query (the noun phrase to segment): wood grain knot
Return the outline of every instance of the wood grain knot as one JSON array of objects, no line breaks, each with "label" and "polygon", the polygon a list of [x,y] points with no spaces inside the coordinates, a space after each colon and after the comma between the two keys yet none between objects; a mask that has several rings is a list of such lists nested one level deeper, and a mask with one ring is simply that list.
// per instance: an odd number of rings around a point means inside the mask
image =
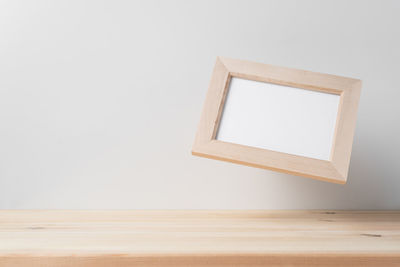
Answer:
[{"label": "wood grain knot", "polygon": [[326,212],[324,213],[326,214],[336,214],[336,212],[328,211]]},{"label": "wood grain knot", "polygon": [[361,234],[361,236],[374,237],[382,237],[382,235],[378,234]]}]

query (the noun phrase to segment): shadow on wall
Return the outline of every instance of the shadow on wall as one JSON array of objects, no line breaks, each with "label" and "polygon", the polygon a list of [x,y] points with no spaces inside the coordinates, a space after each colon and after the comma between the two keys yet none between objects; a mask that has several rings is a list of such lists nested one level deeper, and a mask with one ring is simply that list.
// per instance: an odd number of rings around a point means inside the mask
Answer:
[{"label": "shadow on wall", "polygon": [[352,154],[347,184],[343,185],[339,185],[310,179],[299,179],[297,176],[292,179],[285,179],[287,194],[302,200],[301,203],[294,202],[292,206],[287,208],[316,209],[400,209],[400,196],[399,192],[400,186],[400,164],[394,147],[389,147],[389,142],[381,142],[372,136],[367,136],[362,139],[357,137],[354,141]]},{"label": "shadow on wall", "polygon": [[347,186],[345,195],[362,202],[357,204],[362,207],[366,206],[370,209],[377,209],[384,208],[399,209],[400,207],[394,203],[399,203],[400,175],[400,164],[398,156],[395,155],[396,149],[388,142],[383,142],[372,136],[367,136],[359,143],[355,143],[352,156]]}]

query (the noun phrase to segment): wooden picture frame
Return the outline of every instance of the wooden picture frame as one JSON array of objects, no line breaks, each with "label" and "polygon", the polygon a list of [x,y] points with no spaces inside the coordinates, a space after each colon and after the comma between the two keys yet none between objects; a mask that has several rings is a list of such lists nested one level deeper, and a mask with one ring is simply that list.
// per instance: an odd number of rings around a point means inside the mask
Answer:
[{"label": "wooden picture frame", "polygon": [[[358,105],[362,81],[355,79],[282,67],[222,57],[218,57],[216,61],[192,151],[193,155],[220,160],[297,175],[342,184],[346,183],[350,159]],[[232,77],[280,85],[338,95],[339,101],[329,160],[324,160],[285,153],[270,150],[217,140],[216,137]]]}]

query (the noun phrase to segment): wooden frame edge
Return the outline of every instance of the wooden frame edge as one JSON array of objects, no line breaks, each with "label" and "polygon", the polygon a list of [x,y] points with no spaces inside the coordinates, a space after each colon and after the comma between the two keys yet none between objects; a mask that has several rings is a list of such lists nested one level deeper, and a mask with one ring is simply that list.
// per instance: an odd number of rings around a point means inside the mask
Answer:
[{"label": "wooden frame edge", "polygon": [[[275,66],[259,63],[222,57],[217,57],[202,113],[195,140],[192,149],[192,155],[219,160],[265,169],[341,184],[345,184],[347,180],[359,100],[362,82],[356,79],[308,71]],[[261,163],[256,160],[245,160],[240,155],[236,158],[229,156],[222,152],[218,153],[218,145],[221,149],[221,143],[225,143],[224,148],[238,148],[237,144],[231,144],[215,140],[216,134],[223,109],[231,77],[236,77],[276,84],[340,95],[340,101],[331,157],[329,161],[320,161],[324,164],[316,171],[306,171],[307,168],[291,167],[281,167],[286,164],[271,164]],[[285,160],[289,163],[297,160],[305,166],[311,162],[317,170],[319,164],[313,159],[295,155],[291,157],[284,153],[274,152],[276,157]],[[249,148],[254,151],[259,148]],[[284,77],[289,74],[290,78]],[[246,153],[250,151],[242,150]]]},{"label": "wooden frame edge", "polygon": [[191,153],[192,155],[209,159],[218,160],[227,162],[246,166],[253,167],[266,170],[273,171],[286,174],[294,175],[317,180],[321,181],[334,183],[337,184],[346,184],[347,180],[346,180],[339,174],[338,173],[337,179],[329,178],[321,176],[307,174],[307,173],[292,171],[285,169],[278,168],[270,166],[247,162],[233,159],[229,159],[225,157],[222,157],[205,153],[199,152],[199,150],[192,150]]}]

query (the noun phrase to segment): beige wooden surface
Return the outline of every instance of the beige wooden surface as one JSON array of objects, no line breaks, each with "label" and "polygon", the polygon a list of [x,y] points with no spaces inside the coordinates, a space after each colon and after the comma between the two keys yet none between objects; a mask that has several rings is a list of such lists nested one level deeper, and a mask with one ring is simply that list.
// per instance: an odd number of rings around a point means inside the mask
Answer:
[{"label": "beige wooden surface", "polygon": [[367,211],[172,211],[0,211],[0,266],[199,266],[385,266],[400,266],[400,211],[371,212]]}]

